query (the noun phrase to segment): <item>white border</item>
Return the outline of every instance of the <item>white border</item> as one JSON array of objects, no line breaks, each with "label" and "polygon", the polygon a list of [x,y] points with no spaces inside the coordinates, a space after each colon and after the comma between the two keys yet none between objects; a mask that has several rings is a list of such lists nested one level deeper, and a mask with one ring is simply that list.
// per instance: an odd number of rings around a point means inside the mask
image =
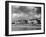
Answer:
[{"label": "white border", "polygon": [[[9,35],[14,34],[21,34],[32,33],[41,33],[45,30],[43,29],[44,25],[44,21],[43,23],[44,19],[43,21],[44,17],[44,15],[43,17],[44,13],[43,9],[44,9],[43,6],[44,5],[36,4],[29,4],[17,3],[9,3]],[[40,7],[42,8],[41,11],[41,19],[42,17],[41,22],[41,30],[36,30],[24,31],[11,31],[11,7],[12,5],[23,6],[29,6]]]}]

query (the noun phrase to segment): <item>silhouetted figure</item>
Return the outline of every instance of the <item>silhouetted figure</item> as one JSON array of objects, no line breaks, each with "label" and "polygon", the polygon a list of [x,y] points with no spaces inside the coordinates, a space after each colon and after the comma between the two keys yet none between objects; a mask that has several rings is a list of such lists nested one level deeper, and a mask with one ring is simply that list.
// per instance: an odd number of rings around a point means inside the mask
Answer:
[{"label": "silhouetted figure", "polygon": [[24,20],[26,25],[27,23],[28,25],[28,20]]},{"label": "silhouetted figure", "polygon": [[14,22],[11,24],[16,24]]},{"label": "silhouetted figure", "polygon": [[41,21],[39,20],[37,20],[39,25],[40,23],[41,25]]}]

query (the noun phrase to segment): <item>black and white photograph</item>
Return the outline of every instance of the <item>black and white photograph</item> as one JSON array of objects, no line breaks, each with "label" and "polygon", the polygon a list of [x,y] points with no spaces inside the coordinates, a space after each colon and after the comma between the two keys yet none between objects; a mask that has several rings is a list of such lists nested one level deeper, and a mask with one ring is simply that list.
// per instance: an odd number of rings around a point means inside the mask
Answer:
[{"label": "black and white photograph", "polygon": [[12,22],[11,23],[12,27],[12,31],[19,31],[32,30],[41,30],[41,7],[37,7],[29,6],[12,6],[12,12],[11,10],[12,13],[11,18]]},{"label": "black and white photograph", "polygon": [[18,2],[20,3],[16,2],[11,2],[7,3],[9,4],[8,8],[9,18],[8,16],[9,22],[8,20],[9,24],[7,25],[9,29],[8,28],[9,34],[9,35],[16,34],[26,34],[31,33],[29,34],[38,33],[44,33],[44,3],[37,4],[35,3],[36,4],[29,2],[31,3],[22,3]]}]

